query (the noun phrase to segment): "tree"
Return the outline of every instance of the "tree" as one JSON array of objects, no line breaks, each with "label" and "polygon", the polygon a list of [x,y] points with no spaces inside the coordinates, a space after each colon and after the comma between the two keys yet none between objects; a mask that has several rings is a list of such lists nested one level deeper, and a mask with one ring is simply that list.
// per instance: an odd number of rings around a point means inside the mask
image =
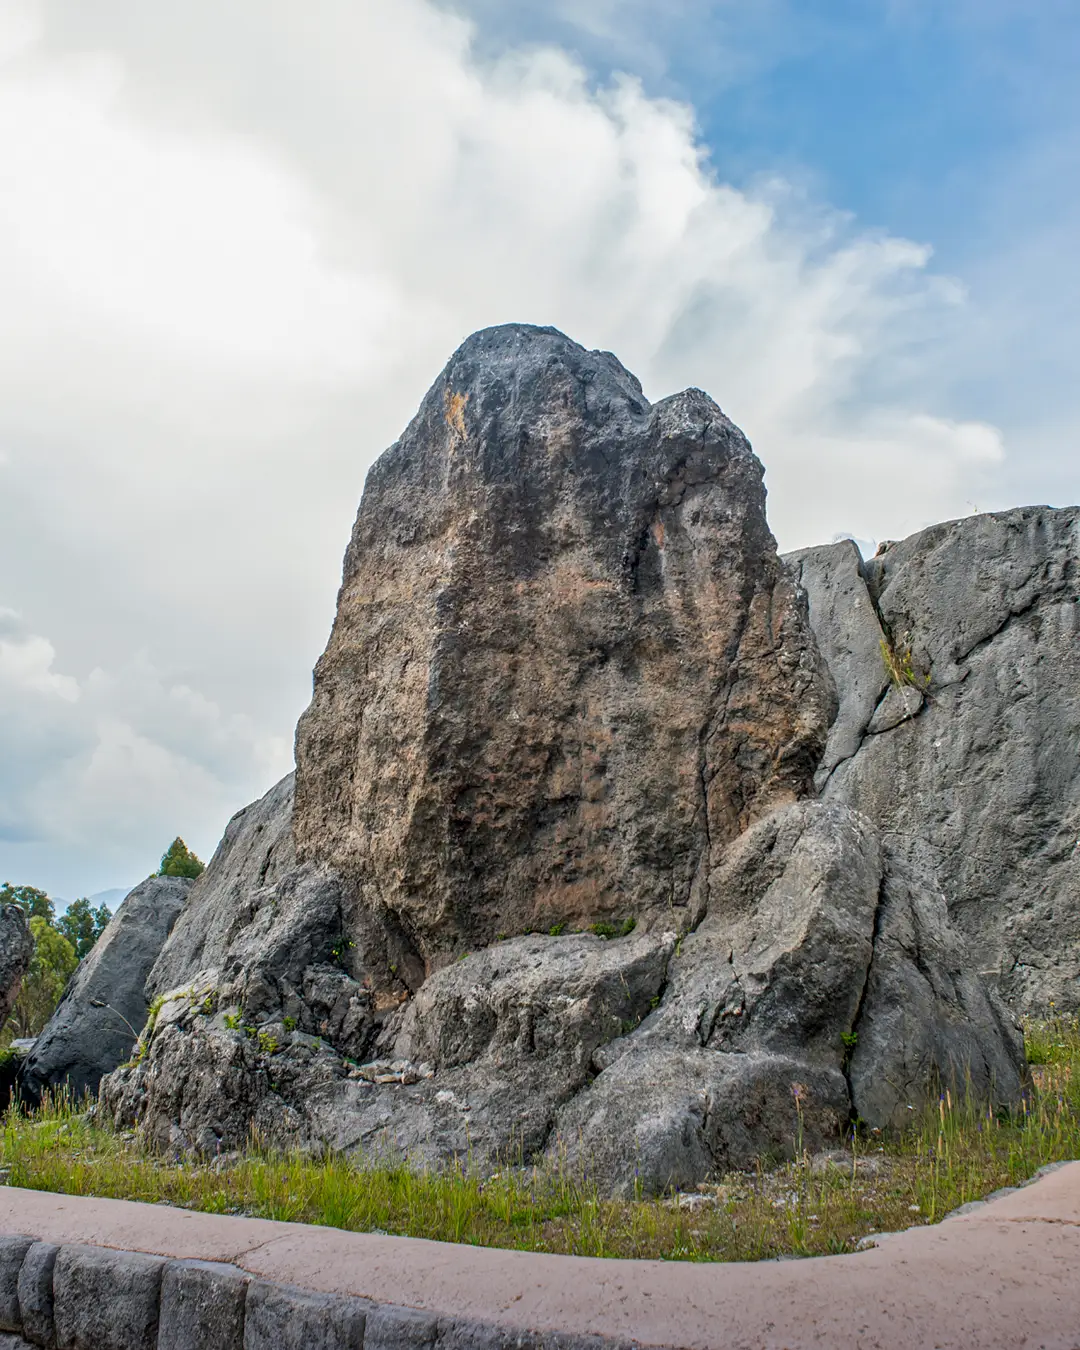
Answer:
[{"label": "tree", "polygon": [[29,968],[23,978],[8,1024],[17,1037],[33,1037],[41,1032],[56,1006],[68,980],[79,962],[73,944],[41,915],[32,915],[28,922],[35,941],[35,951]]},{"label": "tree", "polygon": [[80,898],[70,903],[65,914],[58,919],[54,926],[72,945],[79,960],[83,959],[93,947],[113,916],[104,903],[96,909],[92,908],[88,899]]},{"label": "tree", "polygon": [[51,900],[45,891],[28,885],[14,886],[6,881],[0,889],[0,904],[15,904],[22,908],[28,918],[39,917],[51,924],[54,919],[54,908]]},{"label": "tree", "polygon": [[205,864],[193,853],[188,849],[182,838],[177,837],[162,857],[159,875],[164,876],[196,878],[205,870]]}]

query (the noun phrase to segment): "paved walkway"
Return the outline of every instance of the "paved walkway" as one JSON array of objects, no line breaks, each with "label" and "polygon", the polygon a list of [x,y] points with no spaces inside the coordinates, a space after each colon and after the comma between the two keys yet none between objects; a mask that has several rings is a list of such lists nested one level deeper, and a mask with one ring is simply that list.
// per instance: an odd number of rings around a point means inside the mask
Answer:
[{"label": "paved walkway", "polygon": [[512,1328],[608,1336],[652,1346],[693,1348],[857,1347],[861,1350],[925,1347],[1023,1347],[1027,1350],[1080,1350],[1080,1163],[1071,1163],[1021,1190],[938,1225],[890,1237],[873,1249],[853,1255],[792,1261],[730,1265],[619,1261],[529,1254],[173,1210],[165,1207],[0,1188],[0,1230],[60,1242],[81,1242],[171,1256],[229,1261],[256,1275],[324,1291],[351,1293],[437,1313],[481,1318]]}]

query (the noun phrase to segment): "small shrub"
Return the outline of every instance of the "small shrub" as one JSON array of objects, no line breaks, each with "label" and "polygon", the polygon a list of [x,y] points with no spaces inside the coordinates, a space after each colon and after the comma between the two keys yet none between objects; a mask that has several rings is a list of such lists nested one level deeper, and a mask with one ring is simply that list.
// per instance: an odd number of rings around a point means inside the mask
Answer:
[{"label": "small shrub", "polygon": [[599,921],[590,926],[588,931],[601,938],[608,939],[628,936],[636,928],[636,918],[630,917],[620,922]]},{"label": "small shrub", "polygon": [[158,875],[167,877],[196,878],[205,870],[205,864],[187,847],[182,838],[178,836],[169,847],[162,857]]},{"label": "small shrub", "polygon": [[880,644],[883,662],[891,683],[898,688],[908,686],[924,692],[929,688],[930,676],[919,673],[915,668],[910,644],[907,640],[896,645],[887,638],[881,637]]}]

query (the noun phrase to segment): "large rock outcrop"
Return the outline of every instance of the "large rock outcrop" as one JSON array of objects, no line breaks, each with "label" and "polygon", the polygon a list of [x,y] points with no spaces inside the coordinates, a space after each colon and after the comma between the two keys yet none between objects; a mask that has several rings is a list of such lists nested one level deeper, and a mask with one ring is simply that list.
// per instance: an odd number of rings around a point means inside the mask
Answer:
[{"label": "large rock outcrop", "polygon": [[[691,1184],[710,1172],[751,1165],[755,1157],[835,1140],[854,1112],[874,1126],[902,1122],[936,1082],[965,1083],[1002,1105],[1016,1099],[1023,1077],[1022,1046],[1014,1025],[977,977],[939,897],[926,893],[890,861],[871,822],[846,808],[802,802],[769,813],[728,848],[710,878],[714,903],[697,929],[683,936],[656,931],[606,939],[590,934],[534,935],[498,942],[432,974],[414,998],[376,1014],[368,990],[343,973],[332,950],[319,959],[311,941],[335,928],[304,886],[339,884],[303,869],[293,874],[308,904],[283,902],[282,933],[294,933],[294,967],[283,957],[272,966],[284,996],[269,1012],[266,953],[289,950],[279,941],[256,944],[254,1001],[242,1002],[249,986],[210,966],[166,996],[142,1053],[106,1080],[102,1106],[118,1123],[140,1123],[161,1146],[217,1151],[243,1145],[252,1127],[268,1142],[402,1156],[436,1166],[456,1157],[485,1168],[542,1155],[583,1164],[609,1189]],[[281,886],[255,896],[255,915],[274,909]]]},{"label": "large rock outcrop", "polygon": [[635,916],[639,922],[672,926],[703,911],[710,858],[767,807],[806,792],[824,744],[833,695],[806,621],[804,602],[776,555],[765,517],[762,469],[745,438],[707,395],[693,389],[650,406],[637,380],[609,354],[586,351],[556,331],[513,325],[476,334],[455,354],[403,437],[371,469],[350,544],[330,643],[316,668],[313,701],[298,726],[295,837],[298,858],[337,870],[359,905],[404,933],[427,971],[498,936]]},{"label": "large rock outcrop", "polygon": [[[636,381],[611,355],[587,352],[552,330],[512,326],[475,335],[453,358],[402,439],[371,469],[346,560],[335,626],[297,735],[297,773],[234,819],[148,979],[163,1003],[135,1058],[103,1083],[101,1110],[170,1146],[214,1151],[242,1146],[253,1126],[266,1141],[477,1164],[578,1155],[608,1189],[660,1188],[836,1136],[856,1115],[881,1126],[902,1118],[945,1078],[1004,1104],[1017,1099],[1025,1070],[1019,1035],[950,921],[937,877],[851,803],[811,801],[816,771],[827,792],[880,710],[880,635],[869,627],[848,665],[822,659],[798,576],[781,564],[765,521],[761,468],[742,435],[699,390],[649,405]],[[838,566],[859,605],[863,573],[854,554]],[[832,610],[856,628],[855,606],[838,600]]]},{"label": "large rock outcrop", "polygon": [[45,1089],[69,1089],[76,1098],[96,1092],[101,1078],[128,1058],[147,1019],[149,1007],[145,987],[150,970],[182,908],[193,883],[184,878],[152,876],[129,893],[88,955],[80,963],[48,1023],[36,1041],[20,1072],[20,1089],[25,1100],[38,1101]]},{"label": "large rock outcrop", "polygon": [[850,541],[791,555],[789,565],[809,594],[811,619],[840,693],[840,706],[818,780],[825,799],[854,806],[876,823],[892,850],[944,895],[951,917],[979,957],[979,968],[1019,1011],[1080,1007],[1080,509],[1033,508],[972,517],[940,525],[886,547],[865,564]]},{"label": "large rock outcrop", "polygon": [[431,977],[419,994],[387,1021],[366,1065],[359,1065],[326,1039],[303,1032],[282,1016],[246,1022],[234,1007],[219,1004],[213,986],[187,986],[173,992],[160,1010],[145,1056],[111,1076],[103,1095],[104,1107],[115,1119],[140,1124],[162,1146],[195,1147],[210,1153],[244,1144],[252,1127],[271,1144],[327,1146],[371,1157],[388,1154],[435,1166],[456,1158],[484,1167],[533,1158],[549,1140],[557,1111],[594,1074],[593,1051],[638,1025],[662,992],[674,937],[643,935],[608,942],[594,935],[532,936],[509,940],[467,957]]}]

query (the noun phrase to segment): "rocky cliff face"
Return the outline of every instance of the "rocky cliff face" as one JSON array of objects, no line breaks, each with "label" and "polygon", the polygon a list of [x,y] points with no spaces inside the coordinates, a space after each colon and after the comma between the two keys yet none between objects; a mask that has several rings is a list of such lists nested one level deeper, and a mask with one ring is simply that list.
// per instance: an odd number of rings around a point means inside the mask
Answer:
[{"label": "rocky cliff face", "polygon": [[[479,1164],[577,1153],[609,1189],[691,1183],[769,1152],[833,1139],[853,1115],[886,1126],[945,1080],[969,1077],[976,1092],[1004,1104],[1017,1100],[1025,1073],[1020,1037],[956,922],[951,877],[905,838],[859,777],[875,743],[925,723],[944,661],[891,615],[906,544],[865,568],[851,545],[780,561],[765,522],[761,468],[742,434],[697,390],[649,406],[635,379],[608,354],[586,352],[555,331],[512,326],[475,335],[453,358],[404,436],[371,471],[347,555],[335,626],[297,736],[297,773],[235,819],[157,961],[148,985],[165,1000],[136,1060],[104,1082],[101,1107],[120,1123],[140,1122],[163,1144],[214,1151],[242,1144],[252,1123],[270,1140]],[[953,648],[951,673],[986,649],[989,616]],[[1007,568],[1005,611],[1016,616],[1035,586]],[[946,622],[944,600],[925,630]]]},{"label": "rocky cliff face", "polygon": [[809,596],[812,623],[842,698],[817,778],[824,799],[854,806],[877,824],[895,854],[929,877],[945,897],[954,922],[979,955],[979,967],[1020,1010],[1080,1007],[1080,509],[1028,508],[941,524],[883,550],[864,564],[851,542],[809,550],[787,559]]}]

